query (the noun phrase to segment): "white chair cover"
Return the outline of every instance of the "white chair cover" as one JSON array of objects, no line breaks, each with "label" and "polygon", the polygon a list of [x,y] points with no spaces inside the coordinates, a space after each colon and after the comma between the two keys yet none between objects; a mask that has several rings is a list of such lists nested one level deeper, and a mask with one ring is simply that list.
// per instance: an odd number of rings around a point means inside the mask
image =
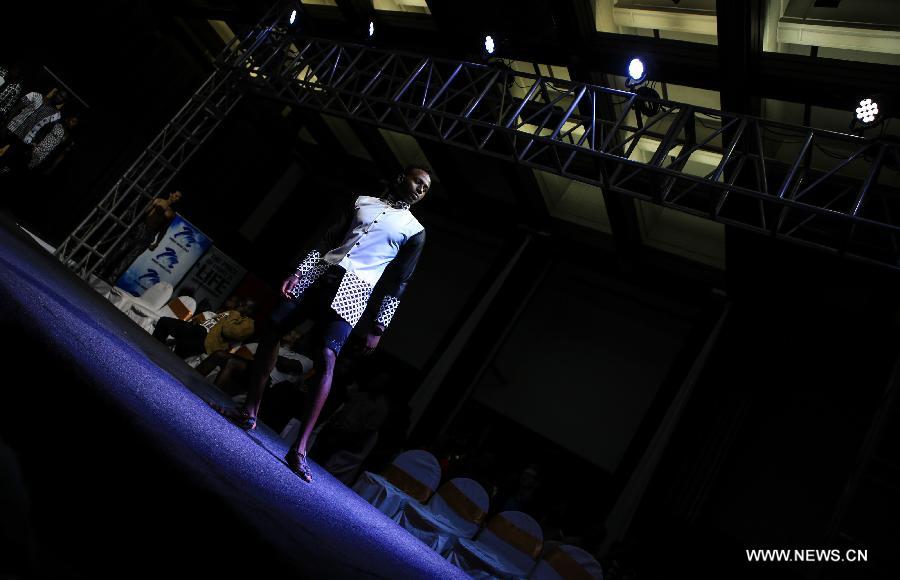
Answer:
[{"label": "white chair cover", "polygon": [[378,437],[378,431],[373,431],[362,447],[358,452],[340,451],[332,455],[325,463],[323,467],[337,479],[349,487],[355,480],[361,467],[362,463],[370,453],[377,443]]},{"label": "white chair cover", "polygon": [[489,509],[489,495],[477,481],[467,478],[456,478],[444,484],[424,507],[417,502],[408,502],[400,513],[399,524],[436,552],[443,554],[449,550],[458,538],[472,538],[478,531],[481,522],[480,518],[473,521],[463,514],[459,513],[448,503],[444,496],[452,498],[456,493],[462,494],[483,516]]},{"label": "white chair cover", "polygon": [[[527,577],[535,565],[535,555],[524,552],[497,535],[489,528],[496,523],[493,518],[488,525],[478,536],[476,541],[460,538],[450,549],[446,557],[452,563],[465,571],[472,577],[481,577],[522,578]],[[542,531],[537,521],[524,512],[507,511],[499,514],[494,518],[502,518],[520,531],[537,540],[539,545],[543,539]]]},{"label": "white chair cover", "polygon": [[[139,297],[133,295],[122,289],[114,286],[110,291],[108,298],[119,310],[129,314],[133,305],[137,304],[151,311],[157,311],[168,302],[173,292],[173,288],[171,284],[167,282],[159,282],[149,288]],[[139,318],[136,322],[140,322]]]},{"label": "white chair cover", "polygon": [[[382,476],[366,471],[358,479],[353,488],[360,496],[391,518],[396,518],[400,511],[408,501],[412,500],[409,495]],[[436,458],[429,452],[422,450],[411,450],[400,454],[392,461],[392,466],[407,474],[429,490],[429,495],[433,494],[439,483],[441,474],[440,466]]]},{"label": "white chair cover", "polygon": [[560,580],[564,579],[583,580],[603,580],[603,571],[598,561],[589,553],[577,547],[566,544],[560,544],[546,551],[528,578],[536,580]]},{"label": "white chair cover", "polygon": [[296,440],[297,436],[300,432],[302,425],[301,421],[296,418],[291,418],[282,430],[280,434],[281,439],[291,444]]}]

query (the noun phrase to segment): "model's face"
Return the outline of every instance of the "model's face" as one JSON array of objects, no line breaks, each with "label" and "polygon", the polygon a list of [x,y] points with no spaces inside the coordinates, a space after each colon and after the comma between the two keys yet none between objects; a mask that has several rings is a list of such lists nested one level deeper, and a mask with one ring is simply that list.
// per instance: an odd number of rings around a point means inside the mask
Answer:
[{"label": "model's face", "polygon": [[171,193],[169,197],[169,201],[172,202],[177,202],[181,199],[182,195],[180,191],[176,191],[172,193]]},{"label": "model's face", "polygon": [[412,205],[420,201],[424,198],[430,188],[431,183],[431,179],[427,172],[419,169],[415,169],[405,175],[398,188],[398,195],[400,199]]}]

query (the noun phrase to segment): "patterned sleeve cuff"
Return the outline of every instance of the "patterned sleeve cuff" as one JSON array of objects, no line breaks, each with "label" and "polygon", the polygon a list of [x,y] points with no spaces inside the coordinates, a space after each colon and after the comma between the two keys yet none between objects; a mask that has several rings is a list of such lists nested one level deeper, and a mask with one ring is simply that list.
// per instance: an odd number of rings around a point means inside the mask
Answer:
[{"label": "patterned sleeve cuff", "polygon": [[302,262],[296,267],[296,273],[300,278],[311,272],[315,269],[321,257],[319,250],[311,250],[306,256]]},{"label": "patterned sleeve cuff", "polygon": [[400,302],[398,298],[388,295],[383,298],[378,314],[375,319],[375,322],[386,328],[387,328]]},{"label": "patterned sleeve cuff", "polygon": [[313,284],[316,280],[327,268],[327,264],[322,261],[320,252],[317,250],[312,250],[297,267],[295,274],[299,279],[299,283],[293,287],[291,293],[295,298],[299,298],[301,294]]}]

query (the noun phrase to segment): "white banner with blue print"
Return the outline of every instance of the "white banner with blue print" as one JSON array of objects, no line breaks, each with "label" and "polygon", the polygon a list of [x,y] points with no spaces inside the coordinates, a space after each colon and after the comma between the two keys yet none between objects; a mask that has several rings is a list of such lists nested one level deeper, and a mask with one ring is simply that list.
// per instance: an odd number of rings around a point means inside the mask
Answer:
[{"label": "white banner with blue print", "polygon": [[148,288],[159,282],[167,282],[175,286],[212,245],[213,241],[180,215],[176,214],[165,234],[154,250],[147,250],[136,259],[117,281],[115,285],[135,295],[141,295]]}]

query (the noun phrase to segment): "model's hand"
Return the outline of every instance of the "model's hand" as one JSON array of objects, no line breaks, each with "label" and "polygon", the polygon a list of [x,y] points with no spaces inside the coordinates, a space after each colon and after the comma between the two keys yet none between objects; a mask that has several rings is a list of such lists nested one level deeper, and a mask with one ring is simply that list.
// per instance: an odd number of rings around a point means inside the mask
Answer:
[{"label": "model's hand", "polygon": [[363,355],[368,355],[372,354],[377,347],[380,340],[381,336],[374,334],[367,334],[365,343],[362,349]]},{"label": "model's hand", "polygon": [[284,282],[281,289],[283,296],[288,299],[293,299],[297,298],[297,294],[295,289],[299,284],[300,280],[298,276],[295,274],[287,278]]}]

